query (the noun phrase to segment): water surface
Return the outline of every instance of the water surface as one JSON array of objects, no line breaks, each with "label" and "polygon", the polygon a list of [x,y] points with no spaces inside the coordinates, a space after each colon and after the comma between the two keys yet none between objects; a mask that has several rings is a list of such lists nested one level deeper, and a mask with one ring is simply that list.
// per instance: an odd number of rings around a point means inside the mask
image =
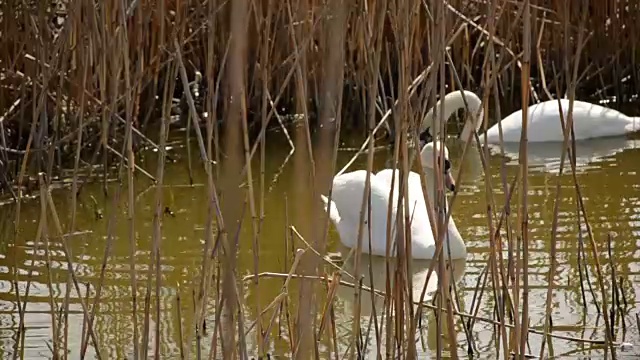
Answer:
[{"label": "water surface", "polygon": [[[558,334],[575,337],[604,339],[604,321],[596,314],[592,296],[588,293],[585,313],[578,270],[579,230],[574,182],[569,172],[558,178],[559,146],[530,146],[529,204],[530,250],[529,270],[531,327],[539,329],[543,326],[550,265],[551,229],[557,181],[561,184],[552,316]],[[40,201],[36,199],[23,203],[15,245],[12,225],[15,209],[11,204],[0,208],[2,236],[0,244],[0,355],[5,358],[14,352],[19,321],[16,292],[23,298],[30,272],[32,277],[25,319],[25,359],[36,359],[50,355],[51,329],[50,293],[59,308],[70,298],[68,337],[71,358],[78,358],[83,318],[78,296],[70,281],[62,244],[55,231],[54,220],[48,217],[50,270],[47,266],[47,252],[42,244],[36,249],[36,232],[40,218]],[[613,263],[627,306],[621,306],[626,328],[616,327],[616,340],[640,344],[640,337],[635,319],[637,291],[640,287],[640,175],[640,141],[626,138],[590,140],[578,145],[577,178],[600,254],[607,292],[611,292],[611,268],[607,248],[607,235],[612,234]],[[80,197],[75,229],[78,233],[68,238],[74,266],[84,297],[88,287],[90,300],[95,296],[107,239],[109,219],[114,212],[112,256],[108,259],[95,328],[102,353],[108,358],[131,357],[133,338],[127,193],[123,186],[116,208],[111,198],[117,191],[113,184],[106,198],[101,185],[93,184],[85,187]],[[167,164],[163,192],[165,204],[172,213],[163,215],[161,254],[161,356],[174,359],[180,355],[177,305],[179,296],[184,333],[192,330],[193,292],[201,266],[207,210],[205,176],[196,161],[193,167],[194,186],[190,186],[185,149],[176,149],[174,155],[179,161]],[[454,219],[468,245],[468,258],[456,266],[456,279],[462,307],[468,312],[479,277],[487,262],[489,245],[486,212],[485,179],[476,153],[460,165],[461,145],[454,142],[449,146],[456,171],[464,168],[459,195],[454,204]],[[260,243],[260,271],[287,272],[291,261],[290,249],[285,242],[287,213],[292,211],[288,203],[297,178],[292,161],[282,165],[289,151],[286,142],[274,141],[266,154],[265,176],[269,192],[265,196],[265,215]],[[150,182],[138,173],[136,179],[135,234],[137,249],[135,258],[138,280],[138,325],[143,323],[142,307],[151,252],[155,189],[148,189]],[[489,159],[492,171],[489,177],[496,191],[495,200],[499,211],[504,203],[503,176],[510,182],[518,171],[517,148],[507,148],[505,158],[494,148]],[[244,288],[247,323],[256,318],[256,300],[266,307],[280,291],[283,279],[263,280],[257,290],[247,282]],[[353,290],[343,289],[337,294],[337,333],[345,346],[350,328]],[[471,333],[481,359],[495,359],[495,341],[492,324],[477,322]],[[239,240],[239,275],[244,276],[254,272],[251,231],[247,223]],[[555,339],[553,343],[554,354],[593,355],[603,354],[601,349],[589,349],[579,343]],[[70,231],[71,203],[67,190],[54,191],[54,199],[66,232]],[[433,314],[427,312],[421,353],[428,355],[435,349],[436,337]],[[288,350],[287,335],[274,330],[269,350],[272,354],[286,356]],[[478,316],[492,318],[492,295],[485,295]],[[595,265],[588,246],[587,268],[595,291],[600,296],[595,280]],[[390,151],[376,152],[376,170],[385,167]],[[530,335],[531,353],[538,354],[541,336]],[[425,263],[414,265],[416,284],[424,277]],[[339,251],[337,232],[330,231],[330,251]],[[466,353],[463,328],[458,328],[460,356]],[[338,169],[346,163],[354,152],[340,151]],[[619,355],[640,356],[640,345]],[[153,174],[155,161],[149,158],[142,166]],[[209,302],[209,318],[213,324],[215,302]],[[363,168],[366,161],[363,157],[353,165],[353,169]],[[362,325],[366,328],[370,318],[364,308]],[[380,262],[370,265],[379,270]],[[94,356],[91,345],[87,354]],[[252,351],[253,337],[248,337]],[[155,305],[155,292],[150,298]],[[254,174],[260,174],[256,164]]]}]

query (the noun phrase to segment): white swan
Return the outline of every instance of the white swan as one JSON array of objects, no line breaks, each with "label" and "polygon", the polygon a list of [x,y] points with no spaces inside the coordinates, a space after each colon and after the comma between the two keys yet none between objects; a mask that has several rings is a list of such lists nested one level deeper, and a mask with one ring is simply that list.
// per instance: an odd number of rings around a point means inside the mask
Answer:
[{"label": "white swan", "polygon": [[[640,117],[630,117],[616,110],[582,101],[575,100],[573,104],[573,126],[576,140],[580,140],[623,135],[640,131]],[[569,106],[569,99],[548,100],[528,107],[528,126],[527,137],[529,142],[559,142],[564,140],[563,132],[560,121],[560,104],[566,123]],[[481,128],[483,111],[480,98],[471,91],[454,91],[449,93],[442,99],[426,115],[421,132],[430,131],[434,121],[434,108],[442,109],[445,121],[457,110],[465,107],[463,97],[467,101],[469,111],[477,115],[475,126],[476,131]],[[514,112],[500,121],[502,128],[504,142],[520,142],[522,127],[522,109]],[[486,131],[487,141],[490,143],[500,143],[499,124],[497,123]],[[473,121],[471,121],[466,123],[460,136],[465,141],[469,133],[474,127]],[[485,135],[481,135],[482,140]]]},{"label": "white swan", "polygon": [[[356,248],[362,198],[367,174],[367,170],[358,170],[334,177],[331,203],[327,207],[328,197],[322,196],[326,209],[330,207],[330,217],[338,231],[342,244],[349,248]],[[395,226],[397,197],[400,182],[396,176],[392,197],[389,197],[392,178],[398,170],[386,169],[370,176],[371,196],[371,247],[369,244],[368,217],[366,212],[362,240],[362,252],[385,257],[387,244],[387,217],[389,201],[393,201],[391,209],[392,230],[391,241],[395,242],[396,236]],[[412,257],[416,259],[432,259],[435,251],[435,241],[424,200],[419,173],[409,172],[408,177],[409,216],[411,223],[411,235]],[[426,144],[420,154],[428,185],[430,202],[435,198],[434,191],[435,172],[434,151],[439,155],[442,145],[445,158],[443,169],[445,173],[445,186],[452,192],[455,188],[455,182],[451,174],[448,150],[445,145],[438,141]],[[466,258],[466,246],[451,217],[448,224],[448,236],[445,236],[445,244],[444,253],[447,258],[450,250],[452,260]],[[394,256],[394,251],[389,255]]]}]

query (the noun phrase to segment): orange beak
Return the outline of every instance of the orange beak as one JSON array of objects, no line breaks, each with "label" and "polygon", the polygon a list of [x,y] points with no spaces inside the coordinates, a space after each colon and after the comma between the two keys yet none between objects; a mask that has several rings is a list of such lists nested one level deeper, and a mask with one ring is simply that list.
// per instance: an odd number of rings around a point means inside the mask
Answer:
[{"label": "orange beak", "polygon": [[445,187],[452,192],[455,192],[455,187],[456,187],[454,178],[453,177],[450,171],[447,171],[445,175]]}]

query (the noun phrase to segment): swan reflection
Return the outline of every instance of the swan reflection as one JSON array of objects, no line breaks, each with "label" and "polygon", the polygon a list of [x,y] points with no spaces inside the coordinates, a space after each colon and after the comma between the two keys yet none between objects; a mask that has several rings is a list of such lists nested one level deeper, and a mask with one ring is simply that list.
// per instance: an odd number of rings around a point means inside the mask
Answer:
[{"label": "swan reflection", "polygon": [[[362,279],[362,288],[360,292],[360,318],[366,321],[361,323],[362,333],[366,334],[369,326],[368,322],[373,320],[373,316],[381,320],[383,315],[388,318],[388,314],[384,313],[385,299],[383,294],[386,288],[387,276],[387,262],[385,257],[362,254],[358,268],[359,274]],[[423,303],[431,304],[438,290],[438,282],[441,277],[438,271],[438,264],[434,264],[434,260],[415,259],[411,260],[411,272],[408,276],[413,284],[411,293],[415,311],[424,288],[426,288]],[[356,304],[354,298],[355,288],[345,285],[340,285],[336,290],[336,295],[343,306],[343,313],[349,320],[353,316]],[[423,308],[422,316],[423,324],[426,328],[426,346],[430,349],[436,349],[437,327],[432,310]],[[445,272],[450,285],[456,284],[459,288],[459,283],[466,269],[466,259],[457,259],[445,264]],[[355,275],[356,271],[354,255],[347,259],[350,249],[340,245],[339,249],[343,260],[347,258],[343,265],[343,271],[351,275]],[[395,258],[389,258],[390,284],[393,290],[394,282],[394,273],[397,263]],[[375,330],[372,326],[372,333],[368,338],[370,342],[367,346],[368,352],[374,351],[377,347],[375,343]],[[349,282],[353,282],[353,278],[344,274],[343,279]],[[428,280],[427,276],[429,269],[433,263],[434,269]],[[454,297],[453,288],[450,287],[452,297]],[[459,299],[462,303],[462,294]],[[464,303],[459,304],[464,308]],[[352,328],[348,325],[347,330]],[[368,290],[373,289],[374,293]],[[378,326],[381,326],[380,320]]]},{"label": "swan reflection", "polygon": [[[611,137],[607,138],[602,138],[576,141],[576,171],[584,171],[590,168],[597,163],[601,163],[619,153],[628,149],[633,149],[640,148],[640,140],[636,139],[630,139],[626,137]],[[555,173],[559,172],[562,152],[562,143],[558,142],[539,143],[531,142],[528,145],[528,162],[532,170],[540,170]],[[507,164],[511,165],[517,163],[519,156],[519,149],[520,145],[517,143],[504,143],[503,145],[505,156],[510,159]],[[488,144],[491,154],[497,155],[501,154],[501,144]],[[565,172],[571,171],[570,164],[567,157],[565,159]]]},{"label": "swan reflection", "polygon": [[[361,316],[372,316],[372,305],[371,292],[365,289],[372,288],[376,292],[380,291],[384,292],[386,287],[386,280],[387,267],[385,257],[362,254],[359,266],[359,273],[362,278]],[[413,301],[418,302],[426,282],[425,301],[430,301],[438,288],[438,279],[440,275],[438,271],[438,265],[434,263],[434,271],[427,280],[428,271],[434,260],[414,259],[411,263],[411,272]],[[449,277],[453,272],[453,282],[458,282],[466,270],[466,259],[457,259],[445,264]],[[345,309],[348,313],[353,304],[354,298],[354,288],[342,284],[337,291],[338,296],[345,301]],[[347,274],[356,275],[354,254],[343,265],[343,269]],[[389,258],[389,269],[391,276],[390,283],[393,288],[393,275],[396,265],[396,258]],[[377,316],[384,300],[382,294],[374,295]],[[343,260],[348,256],[349,249],[340,246]],[[343,279],[349,279],[343,275]]]}]

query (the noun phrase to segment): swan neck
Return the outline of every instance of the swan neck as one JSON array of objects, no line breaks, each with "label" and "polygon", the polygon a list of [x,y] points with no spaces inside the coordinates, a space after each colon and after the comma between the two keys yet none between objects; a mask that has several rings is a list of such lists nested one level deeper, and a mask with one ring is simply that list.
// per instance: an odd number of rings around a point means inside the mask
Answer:
[{"label": "swan neck", "polygon": [[482,125],[483,120],[484,116],[482,107],[479,112],[477,110],[471,109],[470,105],[471,114],[471,118],[466,121],[462,131],[460,134],[460,138],[465,142],[474,140],[471,137],[474,131],[477,132],[479,131]]},{"label": "swan neck", "polygon": [[[429,200],[431,203],[434,207],[436,198],[435,198],[437,182],[434,169],[429,168],[425,168],[426,187],[427,193],[429,197]],[[448,206],[447,200],[445,195],[445,206]],[[444,185],[444,179],[442,179],[443,183]]]},{"label": "swan neck", "polygon": [[[466,258],[467,251],[465,242],[455,224],[454,217],[450,215],[446,232],[443,239],[444,241],[443,255],[448,259],[450,253],[452,259]],[[425,175],[427,183],[427,192],[431,205],[435,204],[435,179],[435,171],[432,169],[425,169]],[[440,208],[443,212],[445,210],[450,211],[447,199],[445,193],[444,204],[444,208]],[[440,219],[437,213],[433,212],[436,219]],[[435,220],[438,222],[441,220]]]},{"label": "swan neck", "polygon": [[[473,130],[478,131],[481,127],[483,116],[481,100],[476,94],[469,91],[455,91],[447,94],[443,99],[438,101],[434,107],[429,110],[427,114],[420,130],[421,133],[429,128],[434,139],[439,138],[440,132],[444,127],[453,113],[458,110],[467,108],[475,117],[465,123],[461,136],[464,141],[468,139],[470,134]],[[444,124],[440,123],[440,119],[444,119]]]}]

